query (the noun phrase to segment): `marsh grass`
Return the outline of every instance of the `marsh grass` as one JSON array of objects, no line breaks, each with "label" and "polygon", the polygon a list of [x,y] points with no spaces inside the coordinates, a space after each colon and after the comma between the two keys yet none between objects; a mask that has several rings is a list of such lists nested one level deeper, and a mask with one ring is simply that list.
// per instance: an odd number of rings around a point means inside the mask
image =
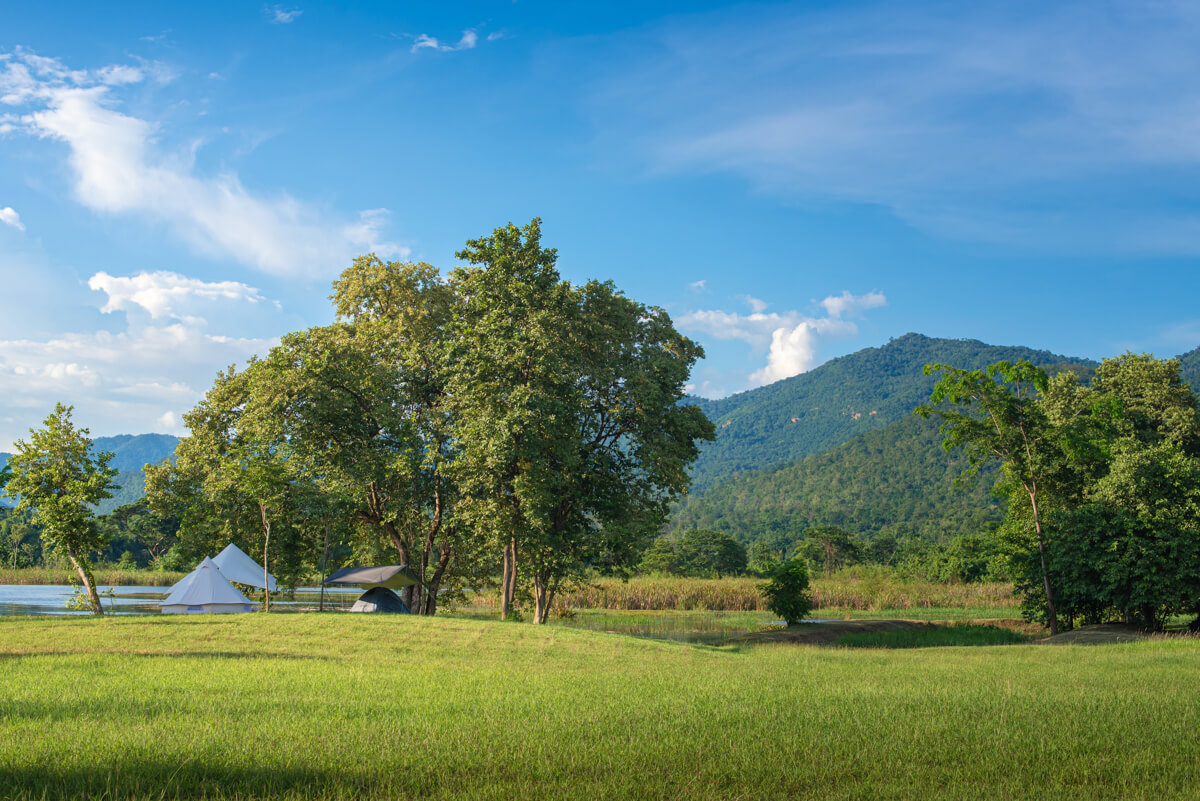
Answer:
[{"label": "marsh grass", "polygon": [[[172,586],[186,574],[177,572],[150,570],[129,570],[106,567],[96,567],[93,572],[97,585],[116,586]],[[38,567],[34,568],[0,568],[0,585],[67,585],[78,582],[78,575],[69,567]]]},{"label": "marsh grass", "polygon": [[1029,638],[1010,629],[995,626],[964,624],[966,625],[932,626],[914,629],[846,634],[833,643],[837,646],[856,648],[921,648],[959,646],[1008,645],[1026,643]]},{"label": "marsh grass", "polygon": [[[627,581],[605,578],[597,579],[561,596],[556,603],[563,609],[660,610],[766,611],[767,607],[759,589],[762,579],[744,577],[713,579],[660,577],[636,577]],[[939,584],[921,581],[906,581],[876,573],[855,574],[813,579],[811,589],[815,607],[859,612],[931,609],[1003,609],[1011,617],[1019,603],[1009,583]],[[472,606],[487,608],[498,606],[498,593],[475,593],[469,601]]]},{"label": "marsh grass", "polygon": [[869,799],[1191,799],[1200,783],[1200,709],[1194,690],[1200,680],[1200,641],[1152,640],[1118,646],[1031,646],[882,650],[775,645],[701,647],[545,626],[403,616],[259,615],[186,618],[0,618],[0,796],[16,799],[106,798],[321,799]]}]

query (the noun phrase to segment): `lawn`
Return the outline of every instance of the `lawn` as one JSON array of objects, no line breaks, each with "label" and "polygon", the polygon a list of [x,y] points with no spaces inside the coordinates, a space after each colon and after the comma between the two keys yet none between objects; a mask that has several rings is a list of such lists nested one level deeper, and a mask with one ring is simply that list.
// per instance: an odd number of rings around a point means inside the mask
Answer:
[{"label": "lawn", "polygon": [[1200,781],[1200,699],[1200,641],[1159,640],[1112,646],[1008,646],[887,650],[765,645],[705,647],[569,629],[460,619],[302,614],[212,618],[0,619],[0,796],[7,798],[664,798],[1193,798]]}]

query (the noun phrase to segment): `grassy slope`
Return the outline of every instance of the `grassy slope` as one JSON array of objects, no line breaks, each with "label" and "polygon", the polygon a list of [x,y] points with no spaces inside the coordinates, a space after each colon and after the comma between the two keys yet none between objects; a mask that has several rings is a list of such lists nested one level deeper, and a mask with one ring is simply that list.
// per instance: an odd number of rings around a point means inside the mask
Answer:
[{"label": "grassy slope", "polygon": [[1200,707],[1193,694],[1200,676],[1200,643],[1184,641],[1089,647],[1010,646],[885,652],[784,646],[708,649],[569,630],[455,620],[364,616],[260,615],[210,619],[1,619],[0,783],[6,797],[583,798],[1192,798],[1200,778]]}]

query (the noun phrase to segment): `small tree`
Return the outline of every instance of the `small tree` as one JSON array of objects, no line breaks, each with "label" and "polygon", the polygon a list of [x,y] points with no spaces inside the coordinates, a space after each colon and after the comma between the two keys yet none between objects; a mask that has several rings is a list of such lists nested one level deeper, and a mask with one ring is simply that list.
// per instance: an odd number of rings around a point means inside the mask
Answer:
[{"label": "small tree", "polygon": [[104,547],[104,536],[96,524],[93,508],[98,502],[112,497],[110,490],[119,488],[113,480],[118,471],[108,465],[113,454],[106,452],[92,455],[88,428],[76,429],[71,420],[72,407],[58,403],[44,422],[45,428],[30,431],[30,441],[18,440],[15,444],[17,452],[10,460],[11,477],[6,491],[19,499],[17,510],[31,510],[33,522],[42,528],[42,541],[49,551],[65,554],[79,576],[93,613],[104,614],[92,576],[89,554]]},{"label": "small tree", "polygon": [[789,626],[801,621],[812,610],[812,599],[808,592],[809,581],[808,572],[805,562],[802,558],[796,558],[778,566],[774,571],[769,581],[758,587],[765,597],[769,609],[784,619]]}]

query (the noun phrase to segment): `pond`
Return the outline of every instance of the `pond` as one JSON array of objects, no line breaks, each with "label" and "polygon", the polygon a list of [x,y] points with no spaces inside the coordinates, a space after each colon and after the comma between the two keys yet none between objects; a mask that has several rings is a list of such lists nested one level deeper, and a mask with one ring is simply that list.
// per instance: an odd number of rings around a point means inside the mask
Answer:
[{"label": "pond", "polygon": [[[75,592],[75,588],[68,585],[0,585],[0,615],[24,615],[47,616],[90,614],[67,609],[67,601]],[[166,595],[168,588],[159,586],[98,586],[105,613],[124,615],[160,614],[159,603]],[[293,593],[284,593],[272,596],[271,606],[280,610],[295,611],[318,608],[320,588],[299,588]],[[362,592],[358,588],[325,588],[326,608],[347,609]],[[262,596],[251,597],[258,603]]]}]

